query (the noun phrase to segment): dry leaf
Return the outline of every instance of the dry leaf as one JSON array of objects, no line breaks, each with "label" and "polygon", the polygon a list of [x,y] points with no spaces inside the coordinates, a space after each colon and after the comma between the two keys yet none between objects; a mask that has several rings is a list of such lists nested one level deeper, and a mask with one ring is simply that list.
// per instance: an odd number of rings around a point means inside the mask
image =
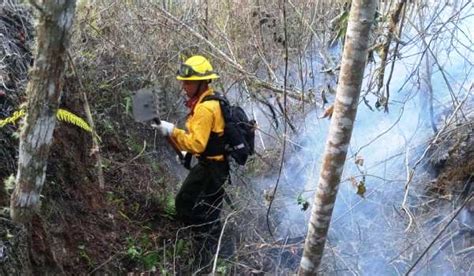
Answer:
[{"label": "dry leaf", "polygon": [[97,153],[99,152],[99,148],[96,146],[94,147],[92,147],[90,151],[89,156],[93,156]]},{"label": "dry leaf", "polygon": [[359,166],[363,166],[364,165],[364,161],[363,157],[359,156],[356,156],[355,163],[355,164]]},{"label": "dry leaf", "polygon": [[270,191],[265,189],[263,192],[263,195],[266,203],[268,203],[268,204],[273,201],[274,197],[273,195],[273,191]]},{"label": "dry leaf", "polygon": [[362,181],[360,181],[357,187],[357,195],[361,196],[363,199],[366,191],[365,183]]},{"label": "dry leaf", "polygon": [[354,188],[357,188],[358,184],[358,181],[354,178],[356,177],[350,177],[350,179],[351,183]]},{"label": "dry leaf", "polygon": [[331,119],[334,109],[334,105],[329,106],[327,109],[326,108],[322,116],[318,118],[321,118],[319,119],[326,118]]}]

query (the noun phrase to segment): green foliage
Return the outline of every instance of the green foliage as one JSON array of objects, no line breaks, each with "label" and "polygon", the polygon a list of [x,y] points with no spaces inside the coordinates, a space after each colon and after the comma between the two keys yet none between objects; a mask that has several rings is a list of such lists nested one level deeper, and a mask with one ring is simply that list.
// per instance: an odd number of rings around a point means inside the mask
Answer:
[{"label": "green foliage", "polygon": [[132,100],[130,96],[126,96],[124,99],[125,103],[124,102],[123,107],[124,109],[125,115],[130,116],[131,116],[132,102]]},{"label": "green foliage", "polygon": [[365,184],[365,180],[361,180],[357,186],[357,189],[356,194],[362,197],[363,198],[365,198],[366,187]]},{"label": "green foliage", "polygon": [[175,199],[173,195],[169,194],[165,197],[164,202],[164,210],[167,215],[171,216],[175,216],[176,214]]},{"label": "green foliage", "polygon": [[189,241],[181,239],[177,240],[175,246],[166,246],[157,250],[152,242],[146,234],[137,239],[127,239],[129,245],[126,251],[130,250],[130,254],[126,254],[129,259],[133,256],[134,260],[138,266],[142,266],[143,269],[150,271],[159,271],[161,275],[172,275],[167,268],[169,262],[175,258],[181,259],[181,265],[191,265],[194,260],[190,255],[192,243]]},{"label": "green foliage", "polygon": [[104,128],[103,133],[104,134],[114,133],[116,128],[113,123],[109,120],[105,118],[100,122],[100,123],[103,128]]},{"label": "green foliage", "polygon": [[301,205],[301,209],[302,211],[306,211],[307,210],[309,206],[309,202],[304,198],[303,198],[302,194],[299,194],[297,198],[297,204],[300,205]]},{"label": "green foliage", "polygon": [[10,135],[13,139],[18,140],[19,140],[20,136],[20,131],[14,131],[16,132],[12,132]]},{"label": "green foliage", "polygon": [[82,58],[87,59],[90,61],[95,61],[97,58],[96,54],[88,50],[84,50],[80,51],[80,54],[79,54]]},{"label": "green foliage", "polygon": [[15,122],[26,114],[25,110],[23,109],[19,109],[21,110],[16,111],[12,114],[13,115],[4,119],[0,120],[0,128],[6,125],[7,124],[15,124]]},{"label": "green foliage", "polygon": [[216,272],[220,274],[221,275],[229,275],[230,272],[231,264],[222,259],[218,259],[217,261]]},{"label": "green foliage", "polygon": [[185,240],[181,239],[179,239],[176,244],[176,255],[178,255],[178,256],[186,252],[188,248],[189,244]]},{"label": "green foliage", "polygon": [[[56,115],[56,116],[59,121],[63,121],[74,125],[88,132],[92,132],[92,130],[85,120],[69,111],[62,109],[58,109]],[[15,124],[17,120],[26,115],[26,111],[24,109],[20,109],[20,110],[14,112],[11,116],[4,119],[0,120],[0,128],[6,125],[7,124]]]},{"label": "green foliage", "polygon": [[113,192],[112,191],[108,191],[106,194],[106,198],[107,202],[116,206],[120,209],[124,209],[125,200],[122,198],[118,196]]},{"label": "green foliage", "polygon": [[5,193],[6,191],[8,195],[9,194],[14,190],[15,186],[15,177],[13,174],[4,180],[4,185]]},{"label": "green foliage", "polygon": [[332,20],[331,19],[331,24],[334,26],[335,34],[331,40],[330,45],[331,47],[335,45],[335,44],[338,40],[342,40],[341,41],[344,46],[344,41],[347,30],[348,23],[349,17],[349,10],[345,10],[342,12]]},{"label": "green foliage", "polygon": [[92,132],[92,130],[90,126],[81,118],[73,113],[63,109],[58,109],[57,113],[56,115],[58,120],[66,122],[75,125],[88,132]]},{"label": "green foliage", "polygon": [[144,145],[135,140],[133,137],[127,137],[126,142],[126,143],[128,147],[133,153],[138,154],[143,151]]},{"label": "green foliage", "polygon": [[[0,216],[8,217],[10,213],[10,208],[8,207],[0,207]],[[8,234],[7,237],[8,239]]]},{"label": "green foliage", "polygon": [[162,175],[161,165],[160,163],[153,159],[152,158],[150,165],[153,172],[153,173],[158,174],[159,174],[162,176],[160,178],[155,178],[154,181],[159,184],[164,184],[165,182],[165,180],[163,176]]},{"label": "green foliage", "polygon": [[130,208],[133,215],[135,215],[139,212],[140,208],[140,204],[138,202],[134,202],[131,206]]},{"label": "green foliage", "polygon": [[140,257],[142,253],[140,248],[134,245],[130,245],[132,246],[129,246],[126,252],[128,257],[133,260],[138,258]]},{"label": "green foliage", "polygon": [[94,267],[94,263],[90,257],[87,253],[84,245],[79,245],[78,248],[79,252],[79,256],[86,261],[88,266],[90,267]]},{"label": "green foliage", "polygon": [[103,159],[102,162],[102,164],[101,165],[104,170],[105,170],[111,167],[111,160],[107,159]]},{"label": "green foliage", "polygon": [[6,229],[5,236],[6,239],[9,240],[10,240],[15,237],[13,234],[12,235],[9,229]]},{"label": "green foliage", "polygon": [[160,256],[158,252],[154,251],[153,251],[145,254],[144,255],[142,258],[142,262],[146,270],[154,270],[154,269],[160,261]]},{"label": "green foliage", "polygon": [[161,261],[160,254],[157,250],[153,250],[153,244],[147,234],[143,234],[140,238],[136,239],[130,238],[132,237],[127,238],[127,247],[125,251],[126,257],[130,260],[135,262],[144,269],[148,271],[156,271],[157,267],[159,266]]},{"label": "green foliage", "polygon": [[101,90],[108,90],[112,88],[112,85],[110,83],[106,82],[101,82],[103,83],[100,83],[98,88]]}]

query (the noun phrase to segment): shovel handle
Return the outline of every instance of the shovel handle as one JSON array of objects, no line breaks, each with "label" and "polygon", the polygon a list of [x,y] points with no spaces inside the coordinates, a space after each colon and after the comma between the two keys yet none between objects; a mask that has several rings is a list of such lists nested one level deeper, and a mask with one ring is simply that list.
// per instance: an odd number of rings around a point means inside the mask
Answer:
[{"label": "shovel handle", "polygon": [[182,159],[183,161],[184,157],[182,153],[179,149],[176,144],[170,137],[166,137],[166,138],[168,142],[171,146],[175,152],[178,156],[181,161]]},{"label": "shovel handle", "polygon": [[[181,151],[176,144],[171,138],[172,137],[166,136],[166,139],[173,149],[180,159],[181,160],[185,159]],[[161,121],[157,118],[153,119],[153,121],[158,125],[162,124],[161,123]]]}]

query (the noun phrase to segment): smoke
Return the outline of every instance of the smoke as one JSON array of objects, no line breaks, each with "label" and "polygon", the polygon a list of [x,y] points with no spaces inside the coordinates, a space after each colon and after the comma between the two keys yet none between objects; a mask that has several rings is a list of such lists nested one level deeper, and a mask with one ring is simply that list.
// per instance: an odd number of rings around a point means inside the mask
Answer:
[{"label": "smoke", "polygon": [[[407,202],[416,219],[408,230],[410,220],[401,208],[409,169],[427,146],[433,133],[429,125],[423,123],[423,117],[427,111],[425,99],[418,99],[420,65],[425,54],[431,56],[432,71],[430,75],[434,94],[435,117],[440,118],[446,110],[452,113],[453,107],[468,93],[468,87],[473,78],[472,66],[473,32],[472,27],[474,23],[472,6],[461,12],[455,23],[443,23],[452,20],[451,10],[442,10],[431,30],[425,37],[432,49],[434,56],[419,42],[419,35],[414,28],[408,27],[402,39],[411,43],[401,47],[390,84],[391,93],[388,113],[369,109],[363,102],[359,106],[356,121],[329,232],[323,264],[324,273],[377,274],[398,274],[406,272],[452,214],[454,204],[428,198],[422,190],[430,176],[421,167],[416,171]],[[272,217],[276,222],[275,234],[280,238],[305,237],[310,208],[303,210],[305,200],[311,203],[318,180],[321,161],[329,125],[328,119],[319,119],[321,111],[315,110],[306,116],[299,126],[298,138],[288,143],[295,149],[285,160],[280,179],[280,186],[274,202]],[[418,266],[418,272],[425,273],[466,273],[471,267],[454,254],[465,246],[456,235],[451,241],[451,248],[441,243],[432,255]],[[277,181],[277,175],[255,178],[259,191],[272,189]],[[357,194],[357,185],[363,185],[367,191],[361,195]],[[377,98],[368,94],[366,99],[372,107]],[[459,232],[454,228],[450,228],[452,236]],[[365,72],[373,72],[374,68],[369,67]],[[367,89],[368,81],[367,77],[363,90]],[[438,126],[442,126],[442,121],[438,120]],[[390,69],[388,65],[386,75]]]}]

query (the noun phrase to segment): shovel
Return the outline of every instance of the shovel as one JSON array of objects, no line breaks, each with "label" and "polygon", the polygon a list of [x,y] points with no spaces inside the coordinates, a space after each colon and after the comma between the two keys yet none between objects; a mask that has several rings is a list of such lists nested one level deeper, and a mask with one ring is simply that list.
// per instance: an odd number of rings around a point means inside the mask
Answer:
[{"label": "shovel", "polygon": [[[158,108],[159,104],[158,99],[153,92],[153,88],[145,88],[140,90],[132,92],[133,114],[134,120],[137,122],[146,123],[151,121],[158,125],[161,123],[159,116]],[[168,142],[181,160],[183,160],[184,156],[175,143],[171,138],[167,136],[166,138]]]}]

